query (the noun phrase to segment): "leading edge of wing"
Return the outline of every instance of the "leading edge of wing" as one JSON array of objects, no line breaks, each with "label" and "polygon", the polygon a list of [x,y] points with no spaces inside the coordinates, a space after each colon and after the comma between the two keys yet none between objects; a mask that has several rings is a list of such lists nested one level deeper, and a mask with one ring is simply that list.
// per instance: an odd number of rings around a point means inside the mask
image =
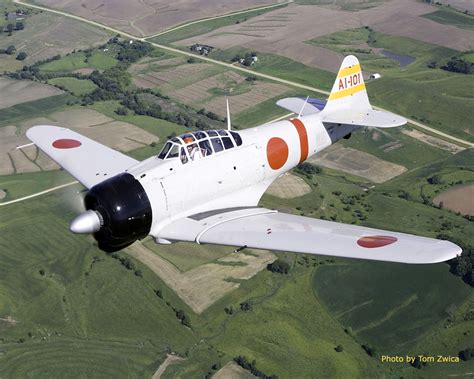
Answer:
[{"label": "leading edge of wing", "polygon": [[26,135],[35,145],[67,171],[80,182],[88,188],[121,172],[138,163],[138,161],[130,157],[67,128],[47,125],[38,125],[28,129]]},{"label": "leading edge of wing", "polygon": [[251,208],[229,211],[223,210],[208,217],[188,218],[179,220],[163,229],[159,234],[160,238],[178,241],[191,241],[202,243],[216,244],[263,249],[342,257],[414,264],[425,264],[442,262],[454,258],[462,252],[461,248],[451,242],[378,229],[344,224],[300,216],[291,215],[260,208]]}]

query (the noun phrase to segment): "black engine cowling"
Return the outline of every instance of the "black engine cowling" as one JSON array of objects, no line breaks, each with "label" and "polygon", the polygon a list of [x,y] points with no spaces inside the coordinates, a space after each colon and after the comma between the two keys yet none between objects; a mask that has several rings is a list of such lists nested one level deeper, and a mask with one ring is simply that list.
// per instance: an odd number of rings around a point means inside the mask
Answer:
[{"label": "black engine cowling", "polygon": [[101,227],[98,232],[94,233],[94,237],[97,241],[101,249],[107,252],[112,252],[120,250],[130,245],[135,241],[146,237],[149,233],[152,221],[152,211],[149,199],[142,185],[131,175],[127,173],[122,173],[96,185],[90,189],[85,197],[85,206],[87,210],[94,210],[100,214],[101,223]]}]

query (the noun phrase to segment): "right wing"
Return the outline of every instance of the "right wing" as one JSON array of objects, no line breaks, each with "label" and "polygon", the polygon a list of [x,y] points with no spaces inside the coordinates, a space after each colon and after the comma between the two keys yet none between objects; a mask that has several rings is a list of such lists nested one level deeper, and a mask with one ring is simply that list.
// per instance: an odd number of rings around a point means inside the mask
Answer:
[{"label": "right wing", "polygon": [[195,215],[176,221],[160,231],[156,237],[171,241],[187,241],[234,246],[322,255],[416,264],[435,263],[452,259],[462,252],[461,248],[451,242],[406,234],[346,224],[287,214],[260,208],[241,208],[237,209],[218,210]]},{"label": "right wing", "polygon": [[96,184],[124,171],[134,165],[138,163],[138,161],[119,152],[86,137],[69,129],[54,126],[44,125],[31,127],[26,133],[28,138],[51,158],[61,166],[86,187],[90,188]]}]

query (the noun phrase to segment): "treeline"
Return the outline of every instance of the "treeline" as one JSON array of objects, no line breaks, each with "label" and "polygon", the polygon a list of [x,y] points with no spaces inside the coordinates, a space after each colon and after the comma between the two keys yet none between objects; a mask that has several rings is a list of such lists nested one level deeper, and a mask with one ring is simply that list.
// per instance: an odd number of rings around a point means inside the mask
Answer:
[{"label": "treeline", "polygon": [[[472,54],[474,51],[466,51],[455,56],[448,60],[446,64],[441,66],[440,68],[446,71],[465,74],[472,74],[474,71],[474,63],[469,61],[465,59],[464,55]],[[426,65],[430,68],[434,69],[438,67],[439,63],[435,60],[430,62]]]},{"label": "treeline", "polygon": [[437,239],[448,240],[456,244],[462,248],[462,253],[457,257],[447,262],[450,266],[450,272],[462,278],[464,282],[465,282],[474,288],[474,247],[466,244],[461,240],[453,238],[446,234],[441,233],[437,235]]},{"label": "treeline", "polygon": [[[0,54],[13,55],[16,51],[16,49],[14,45],[10,45],[5,49],[0,49]],[[25,59],[26,59],[27,55],[25,52],[22,51],[17,53],[16,59],[21,61]]]},{"label": "treeline", "polygon": [[238,365],[245,369],[249,371],[255,376],[259,378],[266,379],[278,379],[278,376],[274,375],[268,375],[264,373],[256,367],[256,361],[254,360],[250,362],[245,356],[240,356],[235,357],[234,360]]},{"label": "treeline", "polygon": [[[187,327],[191,328],[191,324],[190,320],[188,316],[185,312],[184,310],[175,308],[170,302],[171,301],[165,301],[166,305],[172,309],[175,313],[176,317],[181,323],[183,325]],[[156,296],[164,300],[162,290],[158,288],[155,292]]]}]

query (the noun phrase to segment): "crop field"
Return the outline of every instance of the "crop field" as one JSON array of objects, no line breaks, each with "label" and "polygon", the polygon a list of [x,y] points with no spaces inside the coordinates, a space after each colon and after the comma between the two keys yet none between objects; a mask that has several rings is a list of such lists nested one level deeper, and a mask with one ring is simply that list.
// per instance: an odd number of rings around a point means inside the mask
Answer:
[{"label": "crop field", "polygon": [[474,17],[471,15],[464,14],[458,11],[451,9],[447,7],[443,7],[435,11],[435,12],[424,15],[424,17],[436,22],[444,24],[452,25],[461,28],[474,29]]},{"label": "crop field", "polygon": [[19,104],[53,96],[58,95],[64,92],[52,86],[25,80],[20,81],[4,77],[0,77],[0,109],[10,107]]},{"label": "crop field", "polygon": [[431,146],[437,147],[441,149],[455,154],[459,152],[464,150],[465,148],[455,144],[430,135],[424,133],[418,130],[406,128],[408,127],[405,127],[400,130],[402,134],[405,134],[413,138],[423,142]]},{"label": "crop field", "polygon": [[88,80],[81,80],[76,78],[70,77],[60,77],[49,80],[48,83],[63,88],[77,96],[83,95],[91,92],[98,87],[92,81]]},{"label": "crop field", "polygon": [[[129,254],[146,265],[156,274],[198,315],[222,297],[238,287],[241,280],[248,280],[277,258],[272,253],[262,251],[254,252],[250,255],[242,253],[231,253],[233,249],[228,247],[228,254],[209,263],[202,264],[183,273],[173,264],[169,262],[153,251],[159,251],[160,247],[152,247],[137,243],[126,250]],[[186,244],[180,248],[186,249]]]},{"label": "crop field", "polygon": [[293,198],[302,196],[307,194],[311,192],[311,187],[300,177],[290,173],[285,173],[284,175],[275,180],[272,184],[267,190],[266,193],[272,196],[280,198]]},{"label": "crop field", "polygon": [[[179,46],[190,46],[195,43],[203,43],[222,49],[228,49],[234,47],[241,47],[259,52],[283,56],[306,65],[335,72],[338,68],[342,57],[340,53],[328,49],[324,47],[306,44],[305,41],[329,34],[367,25],[380,32],[398,36],[402,36],[463,51],[474,48],[472,31],[454,28],[434,22],[420,16],[433,12],[437,9],[430,5],[407,0],[382,3],[368,9],[363,9],[357,12],[349,12],[331,7],[318,7],[307,5],[291,4],[285,8],[272,11],[240,23],[220,28],[204,34],[195,34],[191,37],[177,42]],[[318,22],[314,23],[315,18]]]},{"label": "crop field", "polygon": [[213,377],[213,379],[253,379],[254,376],[232,361],[230,361],[216,373]]},{"label": "crop field", "polygon": [[229,13],[254,7],[274,3],[255,0],[230,0],[217,6],[207,0],[201,0],[191,3],[182,2],[172,5],[168,2],[163,0],[156,1],[151,4],[143,3],[138,0],[113,2],[109,0],[104,2],[96,0],[87,0],[80,3],[65,3],[59,0],[39,0],[39,4],[58,9],[113,27],[125,32],[140,36],[150,35],[190,21]]},{"label": "crop field", "polygon": [[455,187],[441,193],[434,198],[433,201],[436,205],[443,203],[443,206],[449,209],[462,214],[469,215],[474,215],[474,184],[470,184],[463,186]]},{"label": "crop field", "polygon": [[7,59],[0,59],[0,73],[6,69],[13,70],[20,69],[24,65],[30,65],[35,62],[41,60],[46,59],[58,54],[63,55],[70,52],[74,49],[86,48],[92,45],[97,45],[104,42],[110,37],[109,33],[90,25],[78,21],[44,12],[39,12],[26,19],[24,30],[16,31],[9,37],[0,36],[0,48],[4,49],[10,45],[14,45],[18,51],[23,51],[27,53],[27,57],[23,62],[15,61],[15,55],[11,56]]},{"label": "crop field", "polygon": [[70,128],[84,135],[108,146],[123,151],[128,151],[147,146],[151,143],[160,141],[157,137],[138,127],[129,123],[112,119],[94,110],[78,108],[69,109],[51,114],[44,118],[33,118],[16,125],[7,126],[0,128],[1,158],[0,174],[6,174],[30,172],[45,170],[50,170],[59,168],[54,162],[38,151],[36,147],[32,146],[19,150],[15,149],[16,146],[30,143],[25,134],[28,128],[35,125],[48,124],[61,126]]},{"label": "crop field", "polygon": [[336,144],[315,155],[308,162],[321,166],[339,170],[362,177],[376,183],[382,183],[404,173],[407,169],[403,166],[386,161],[362,151]]}]

